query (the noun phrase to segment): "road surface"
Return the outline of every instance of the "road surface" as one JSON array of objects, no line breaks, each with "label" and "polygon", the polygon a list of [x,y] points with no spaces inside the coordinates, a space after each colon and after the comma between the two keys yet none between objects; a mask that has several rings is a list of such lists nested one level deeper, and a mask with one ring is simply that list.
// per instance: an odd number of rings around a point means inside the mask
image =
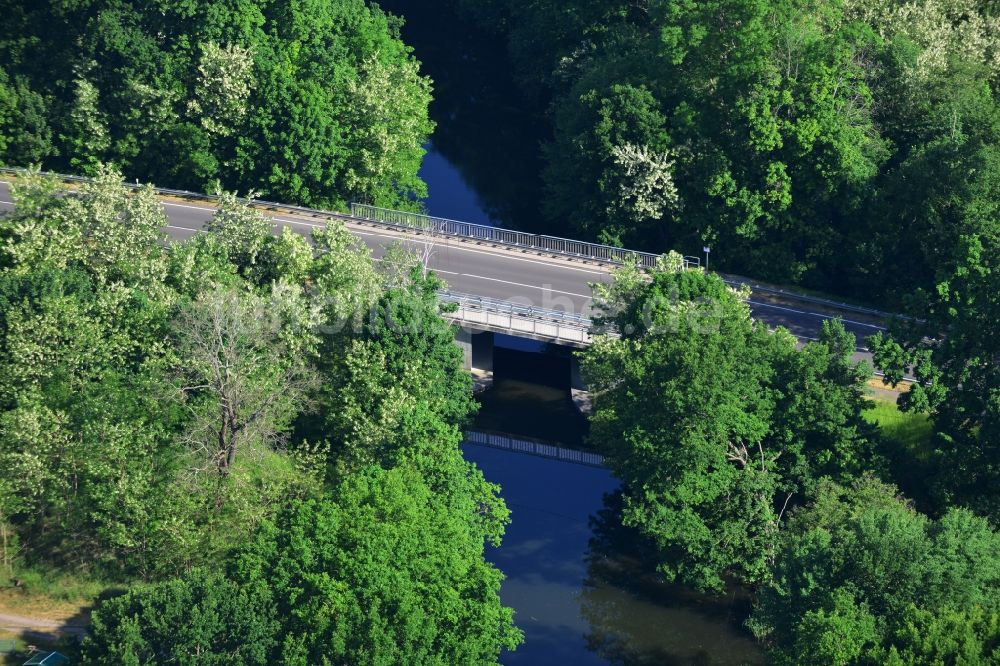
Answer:
[{"label": "road surface", "polygon": [[[589,283],[609,281],[609,270],[602,266],[536,254],[529,251],[502,249],[469,241],[440,237],[433,240],[433,253],[429,264],[447,283],[452,290],[539,307],[588,315],[592,301]],[[762,293],[751,296],[750,305],[755,317],[773,327],[783,326],[803,341],[817,339],[823,321],[840,315],[846,328],[857,336],[859,348],[858,358],[871,358],[864,346],[866,338],[879,330],[884,330],[881,321],[875,318],[798,301],[792,296],[776,296]],[[164,200],[163,204],[169,221],[166,232],[171,238],[184,240],[199,232],[214,211],[210,204],[201,202]],[[379,256],[387,244],[407,238],[391,230],[352,224],[347,227],[357,235]],[[274,217],[275,223],[305,234],[325,224],[322,220],[301,215],[279,214]],[[8,181],[0,181],[0,212],[13,210]]]}]

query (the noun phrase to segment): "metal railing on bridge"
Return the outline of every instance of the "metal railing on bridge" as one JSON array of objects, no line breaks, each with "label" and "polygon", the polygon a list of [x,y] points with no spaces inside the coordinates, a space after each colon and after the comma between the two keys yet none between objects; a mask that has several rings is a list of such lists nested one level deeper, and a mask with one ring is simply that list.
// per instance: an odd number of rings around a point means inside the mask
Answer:
[{"label": "metal railing on bridge", "polygon": [[590,328],[592,323],[588,316],[543,308],[452,291],[439,291],[438,296],[442,301],[456,304],[459,308],[447,315],[451,321],[489,330],[583,346],[591,342]]},{"label": "metal railing on bridge", "polygon": [[604,467],[604,457],[600,454],[565,448],[554,444],[534,440],[519,438],[504,434],[473,431],[466,431],[464,435],[464,442],[471,444],[517,452],[594,467]]},{"label": "metal railing on bridge", "polygon": [[[254,205],[276,211],[287,211],[298,215],[349,222],[376,222],[401,229],[438,233],[514,247],[544,251],[552,254],[621,264],[629,257],[635,257],[642,266],[650,267],[654,265],[659,255],[563,238],[532,234],[401,211],[380,208],[364,204],[352,204],[352,215],[257,199],[250,199]],[[908,317],[854,304],[832,300],[787,289],[777,288],[733,276],[723,276],[731,284],[748,284],[753,290],[778,294],[826,306],[886,317]],[[158,187],[152,187],[153,191],[159,195],[215,202],[218,196],[198,192]],[[93,178],[48,172],[42,172],[67,182],[88,183]],[[692,256],[684,256],[684,267],[700,267],[700,258]],[[0,167],[0,172],[16,175],[23,174],[28,170],[23,168]],[[135,189],[141,185],[125,182],[125,186]]]},{"label": "metal railing on bridge", "polygon": [[[660,255],[582,241],[510,230],[492,226],[464,222],[404,211],[382,208],[365,204],[352,203],[350,215],[254,198],[249,200],[252,204],[273,210],[285,210],[296,214],[323,218],[375,222],[404,230],[446,235],[513,247],[541,251],[556,255],[616,264],[621,264],[633,256],[643,267],[654,267]],[[217,195],[153,186],[153,192],[163,196],[173,196],[212,202],[219,200]],[[92,181],[90,177],[44,172],[67,182],[82,183]],[[700,257],[684,256],[684,267],[700,267]],[[0,167],[0,173],[23,174],[28,170],[21,168]],[[136,189],[141,186],[137,183],[123,182],[125,186]]]},{"label": "metal railing on bridge", "polygon": [[[542,251],[547,253],[608,263],[620,264],[634,257],[641,266],[653,268],[661,255],[552,236],[534,234],[485,225],[477,224],[362,204],[351,203],[351,217],[428,233],[454,236],[515,247]],[[700,266],[700,258],[691,256],[684,256],[684,266],[688,268]]]}]

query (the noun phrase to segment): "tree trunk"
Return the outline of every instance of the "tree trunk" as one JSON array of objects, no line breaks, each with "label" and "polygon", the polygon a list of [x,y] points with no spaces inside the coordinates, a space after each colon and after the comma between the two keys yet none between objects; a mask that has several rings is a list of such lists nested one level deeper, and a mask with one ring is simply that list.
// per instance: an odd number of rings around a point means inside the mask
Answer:
[{"label": "tree trunk", "polygon": [[230,456],[229,452],[230,444],[228,440],[229,427],[230,423],[228,411],[224,402],[220,407],[221,415],[221,421],[218,434],[217,451],[217,461],[218,471],[221,476],[227,475],[230,463]]},{"label": "tree trunk", "polygon": [[2,538],[2,557],[3,567],[7,570],[8,574],[12,574],[12,559],[9,550],[9,541],[8,524],[6,523],[5,516],[0,515],[0,538]]}]

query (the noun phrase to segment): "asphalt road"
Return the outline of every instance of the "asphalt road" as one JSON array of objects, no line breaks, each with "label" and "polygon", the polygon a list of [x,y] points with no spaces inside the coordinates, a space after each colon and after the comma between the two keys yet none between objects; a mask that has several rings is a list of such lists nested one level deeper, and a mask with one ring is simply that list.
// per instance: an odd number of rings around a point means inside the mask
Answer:
[{"label": "asphalt road", "polygon": [[[591,303],[590,283],[609,281],[608,270],[598,265],[589,264],[450,238],[435,238],[433,244],[430,265],[447,283],[451,290],[572,313],[589,314]],[[870,357],[865,348],[865,339],[883,327],[878,319],[796,301],[792,296],[754,295],[749,300],[754,317],[773,327],[783,326],[802,340],[816,339],[824,321],[840,315],[846,328],[857,336],[859,357]],[[169,221],[166,232],[171,238],[184,240],[199,232],[214,211],[207,203],[164,200],[163,204]],[[389,230],[351,224],[347,227],[369,246],[377,258],[387,245],[399,241],[412,243],[421,250],[425,244]],[[281,214],[274,218],[275,223],[305,234],[324,225],[323,221],[304,216]],[[8,182],[0,181],[0,212],[13,210]]]}]

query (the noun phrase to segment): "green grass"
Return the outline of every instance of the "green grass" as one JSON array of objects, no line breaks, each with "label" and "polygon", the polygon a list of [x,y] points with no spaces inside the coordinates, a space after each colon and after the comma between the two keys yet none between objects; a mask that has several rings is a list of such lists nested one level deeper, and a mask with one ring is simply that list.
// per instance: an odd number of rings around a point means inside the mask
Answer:
[{"label": "green grass", "polygon": [[932,446],[933,425],[926,414],[901,412],[893,401],[875,400],[872,407],[863,414],[868,421],[879,425],[882,433],[881,451],[887,465],[887,472],[894,483],[905,495],[913,500],[918,508],[925,511],[931,510],[935,505],[931,490],[936,474],[937,461]]},{"label": "green grass", "polygon": [[[72,605],[83,601],[92,601],[110,589],[123,586],[76,573],[69,573],[50,568],[36,567],[17,567],[12,576],[0,575],[0,588],[6,588],[13,595],[29,597],[45,597],[54,602],[64,602]],[[19,583],[16,588],[11,589],[15,580]]]},{"label": "green grass", "polygon": [[876,400],[871,408],[865,412],[864,416],[870,422],[879,425],[883,434],[889,442],[902,451],[908,452],[914,458],[922,462],[927,462],[931,454],[931,446],[932,424],[926,414],[901,412],[894,402],[882,400]]}]

